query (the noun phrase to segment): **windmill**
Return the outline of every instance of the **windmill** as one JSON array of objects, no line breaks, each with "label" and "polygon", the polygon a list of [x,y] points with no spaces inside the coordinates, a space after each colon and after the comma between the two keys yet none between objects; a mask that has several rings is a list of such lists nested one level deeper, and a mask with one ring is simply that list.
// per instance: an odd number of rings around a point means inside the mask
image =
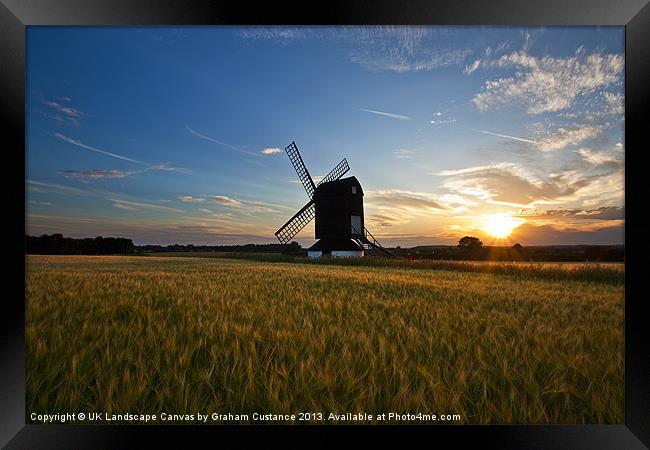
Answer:
[{"label": "windmill", "polygon": [[320,240],[308,249],[308,257],[330,256],[335,257],[374,255],[395,256],[380,245],[364,225],[363,204],[363,191],[356,177],[341,178],[350,168],[345,158],[328,173],[319,183],[315,184],[301,156],[296,143],[292,142],[285,150],[297,174],[307,193],[309,200],[295,215],[276,231],[275,235],[282,244],[286,244],[315,218],[315,238]]}]

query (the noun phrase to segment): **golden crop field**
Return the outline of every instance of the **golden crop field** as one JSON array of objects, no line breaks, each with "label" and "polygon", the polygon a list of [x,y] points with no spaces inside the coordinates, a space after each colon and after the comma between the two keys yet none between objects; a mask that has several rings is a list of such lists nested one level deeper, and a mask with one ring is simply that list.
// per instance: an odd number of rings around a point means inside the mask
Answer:
[{"label": "golden crop field", "polygon": [[480,424],[511,423],[624,423],[624,286],[621,278],[563,279],[529,271],[480,272],[419,267],[302,264],[214,258],[152,257],[27,256],[26,291],[27,389],[26,410],[35,413],[77,411],[192,414],[213,412],[232,413],[367,412],[461,414],[460,423]]}]

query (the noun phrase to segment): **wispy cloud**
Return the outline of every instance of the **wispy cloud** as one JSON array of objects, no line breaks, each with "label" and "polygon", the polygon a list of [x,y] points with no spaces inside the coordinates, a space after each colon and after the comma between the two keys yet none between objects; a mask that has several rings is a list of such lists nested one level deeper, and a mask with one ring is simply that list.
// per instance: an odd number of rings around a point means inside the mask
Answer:
[{"label": "wispy cloud", "polygon": [[604,92],[603,96],[606,102],[607,102],[608,108],[607,112],[611,114],[622,115],[624,114],[624,98],[620,93]]},{"label": "wispy cloud", "polygon": [[566,127],[560,127],[556,129],[538,131],[537,145],[541,151],[548,151],[559,150],[572,145],[577,145],[584,141],[595,138],[602,133],[602,128],[594,126],[580,125],[575,125]]},{"label": "wispy cloud", "polygon": [[441,111],[437,111],[432,114],[434,118],[428,122],[435,127],[440,127],[446,125],[452,124],[457,122],[456,118],[452,116]]},{"label": "wispy cloud", "polygon": [[496,168],[507,170],[529,180],[534,177],[522,167],[514,163],[503,162],[487,165],[475,166],[459,169],[440,170],[436,175],[443,176],[451,176],[462,175],[480,172]]},{"label": "wispy cloud", "polygon": [[233,206],[237,207],[242,206],[241,202],[233,198],[227,196],[221,195],[210,196],[210,199],[219,204],[227,206]]},{"label": "wispy cloud", "polygon": [[265,155],[267,155],[280,153],[283,151],[278,147],[267,147],[262,150],[259,152]]},{"label": "wispy cloud", "polygon": [[128,205],[121,202],[117,202],[113,203],[113,206],[119,209],[132,210],[134,210],[137,209],[132,206],[128,206]]},{"label": "wispy cloud", "polygon": [[430,121],[431,124],[435,126],[447,125],[449,124],[456,123],[456,119],[452,117],[451,118],[441,119],[435,119]]},{"label": "wispy cloud", "polygon": [[195,197],[187,195],[185,196],[178,196],[177,198],[183,202],[190,203],[202,203],[206,201],[206,199],[201,197]]},{"label": "wispy cloud", "polygon": [[183,212],[183,210],[176,208],[155,204],[143,202],[139,202],[129,201],[121,199],[112,198],[111,201],[114,202],[113,206],[123,209],[135,209],[142,208],[159,210],[175,212]]},{"label": "wispy cloud", "polygon": [[550,220],[565,219],[592,220],[620,220],[624,219],[626,209],[622,206],[611,205],[590,209],[582,209],[578,208],[570,209],[540,210],[535,209],[529,210],[523,210],[519,212],[519,216],[529,219],[552,219]]},{"label": "wispy cloud", "polygon": [[444,35],[451,32],[447,29],[440,29],[436,30],[430,27],[404,26],[382,26],[380,27],[360,27],[350,29],[346,36],[349,47],[348,51],[351,61],[361,65],[371,71],[392,71],[400,73],[408,72],[427,71],[462,64],[473,51],[468,48],[463,48],[442,39]]},{"label": "wispy cloud", "polygon": [[115,179],[124,178],[139,174],[156,171],[176,171],[186,173],[190,171],[186,169],[168,166],[167,164],[155,164],[147,167],[141,170],[129,170],[107,169],[75,170],[68,170],[60,171],[63,175],[70,178],[85,179]]},{"label": "wispy cloud", "polygon": [[[489,46],[484,49],[483,55],[475,59],[471,63],[466,65],[463,71],[464,74],[470,75],[482,66],[485,66],[492,59],[498,55],[502,55],[506,51],[508,50],[512,42],[508,41],[505,41],[500,43],[494,47]],[[530,35],[528,33],[525,39],[524,48],[526,48],[529,42],[528,40]]]},{"label": "wispy cloud", "polygon": [[407,208],[437,210],[446,210],[450,208],[435,197],[434,194],[401,190],[370,190],[365,193],[366,201],[370,204],[377,206],[386,206],[388,205],[396,207]]},{"label": "wispy cloud", "polygon": [[566,168],[547,174],[534,174],[519,164],[505,162],[453,170],[443,170],[436,175],[449,177],[443,184],[444,188],[462,196],[473,197],[484,202],[525,208],[541,204],[562,201],[577,201],[595,196],[603,200],[610,197],[615,198],[621,193],[620,180],[611,178],[620,173],[621,161],[594,155],[583,151],[584,163],[573,168]]},{"label": "wispy cloud", "polygon": [[316,36],[316,32],[312,28],[292,27],[249,27],[244,29],[243,29],[237,33],[238,36],[245,39],[273,41],[282,45],[286,45],[290,42]]},{"label": "wispy cloud", "polygon": [[134,163],[144,165],[148,165],[147,163],[130,158],[103,150],[87,145],[78,140],[71,139],[57,132],[54,136],[58,139],[73,145],[83,148],[115,158],[128,161]]},{"label": "wispy cloud", "polygon": [[394,158],[397,159],[410,159],[414,157],[417,154],[418,150],[414,149],[398,149],[393,152]]},{"label": "wispy cloud", "polygon": [[72,139],[60,133],[55,133],[54,137],[67,143],[99,153],[119,159],[146,166],[146,168],[139,170],[98,169],[84,170],[67,170],[61,171],[65,176],[82,179],[123,178],[142,173],[154,171],[175,171],[185,173],[190,173],[188,169],[170,166],[166,163],[151,164],[121,155],[120,155],[87,145],[80,141]]},{"label": "wispy cloud", "polygon": [[378,115],[389,117],[394,119],[403,120],[411,120],[411,117],[392,113],[368,109],[358,108],[359,111],[362,111]]},{"label": "wispy cloud", "polygon": [[586,148],[581,148],[578,152],[587,162],[594,166],[608,166],[613,165],[614,169],[620,167],[622,170],[622,164],[623,162],[620,156],[620,154],[612,155],[603,152],[599,152]]},{"label": "wispy cloud", "polygon": [[[210,245],[219,244],[272,243],[274,239],[273,233],[274,228],[261,225],[256,222],[245,223],[240,220],[227,221],[214,218],[196,218],[184,216],[177,218],[162,218],[154,222],[137,218],[136,214],[130,214],[126,217],[112,218],[94,217],[83,214],[63,216],[52,214],[35,214],[31,213],[26,215],[26,225],[30,235],[58,233],[73,237],[84,237],[100,235],[106,235],[131,238],[136,245],[151,244],[160,244],[164,245],[177,243],[186,244],[190,243]],[[123,204],[118,209],[130,206]]]},{"label": "wispy cloud", "polygon": [[54,101],[44,101],[43,104],[47,105],[55,110],[68,116],[78,118],[84,116],[82,112],[77,109],[73,108],[69,106],[65,106],[58,102]]},{"label": "wispy cloud", "polygon": [[93,179],[108,178],[124,178],[138,173],[142,173],[144,171],[128,170],[128,171],[113,169],[107,170],[95,169],[83,171],[77,170],[66,170],[62,172],[66,176],[74,178],[89,178]]},{"label": "wispy cloud", "polygon": [[463,72],[466,74],[470,74],[477,70],[479,67],[481,63],[481,61],[480,59],[476,59],[474,62],[466,66]]},{"label": "wispy cloud", "polygon": [[171,166],[167,163],[159,163],[157,164],[149,165],[148,170],[157,171],[176,171],[184,173],[189,173],[192,171],[191,170],[184,168]]},{"label": "wispy cloud", "polygon": [[74,187],[62,185],[60,184],[43,182],[29,179],[27,182],[29,190],[35,192],[53,192],[81,194],[85,193],[85,191]]},{"label": "wispy cloud", "polygon": [[367,190],[364,199],[368,222],[373,226],[382,228],[387,227],[407,224],[419,218],[429,219],[437,216],[446,215],[452,212],[457,205],[448,204],[441,197],[431,193],[407,191],[403,190]]},{"label": "wispy cloud", "polygon": [[241,153],[246,154],[253,156],[259,156],[259,154],[241,149],[206,135],[200,133],[191,128],[190,125],[186,125],[186,129],[193,135],[200,138],[219,145]]},{"label": "wispy cloud", "polygon": [[80,120],[87,115],[86,114],[72,106],[63,104],[64,103],[68,103],[72,100],[68,97],[60,97],[55,100],[50,100],[42,101],[42,103],[50,108],[54,115],[44,114],[48,117],[60,123],[69,124],[76,126],[80,126]]},{"label": "wispy cloud", "polygon": [[31,204],[39,206],[52,206],[54,205],[50,202],[44,201],[39,201],[31,200],[30,199],[29,204]]},{"label": "wispy cloud", "polygon": [[463,64],[467,57],[473,53],[472,49],[458,47],[455,40],[445,39],[455,32],[450,28],[439,28],[416,26],[353,26],[332,28],[268,27],[245,29],[238,35],[246,39],[265,40],[285,46],[293,42],[308,39],[326,40],[339,46],[351,61],[373,72],[390,71],[401,73],[433,70],[439,68]]},{"label": "wispy cloud", "polygon": [[[312,175],[312,179],[316,184],[322,180],[325,176],[323,175]],[[290,183],[301,184],[303,182],[298,179],[292,179],[287,181]]]},{"label": "wispy cloud", "polygon": [[[228,208],[232,208],[231,211],[235,212],[239,215],[248,215],[261,212],[273,213],[278,212],[278,209],[291,210],[293,209],[286,206],[254,200],[246,200],[225,195],[181,195],[176,198],[185,203],[203,204],[207,206],[206,202],[212,202]],[[231,215],[229,212],[224,214]],[[225,213],[218,213],[222,215]]]},{"label": "wispy cloud", "polygon": [[558,174],[545,180],[533,175],[518,164],[510,163],[498,163],[485,166],[477,166],[455,170],[444,170],[437,174],[451,178],[444,182],[443,186],[451,191],[464,196],[475,197],[485,202],[525,207],[525,206],[536,202],[558,198],[573,193],[586,184],[585,180],[572,182],[566,175]]},{"label": "wispy cloud", "polygon": [[473,103],[481,111],[504,106],[520,106],[526,109],[528,114],[538,114],[565,110],[573,106],[578,98],[592,93],[620,81],[624,66],[624,59],[622,55],[597,53],[587,54],[580,48],[573,56],[562,58],[548,56],[538,57],[531,56],[525,49],[501,57],[493,61],[484,61],[480,64],[487,67],[506,68],[512,67],[516,69],[515,75],[487,81],[482,91],[474,96]]},{"label": "wispy cloud", "polygon": [[225,195],[190,196],[179,196],[178,199],[187,203],[196,203],[213,202],[224,207],[231,208],[239,215],[251,215],[257,213],[277,213],[279,209],[286,210],[293,210],[292,208],[282,205],[254,200],[246,200]]},{"label": "wispy cloud", "polygon": [[180,209],[168,206],[147,202],[122,193],[117,193],[104,190],[94,189],[80,189],[55,183],[50,183],[27,179],[28,188],[28,192],[51,193],[66,195],[84,196],[96,199],[101,202],[109,201],[115,207],[119,209],[128,209],[132,210],[149,209],[179,213],[185,212]]}]

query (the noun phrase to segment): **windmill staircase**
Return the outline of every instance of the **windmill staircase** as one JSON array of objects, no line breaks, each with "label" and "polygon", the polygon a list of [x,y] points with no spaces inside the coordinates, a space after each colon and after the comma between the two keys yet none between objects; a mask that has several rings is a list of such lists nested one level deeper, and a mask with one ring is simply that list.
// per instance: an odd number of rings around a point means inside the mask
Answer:
[{"label": "windmill staircase", "polygon": [[363,233],[360,232],[353,227],[352,239],[364,249],[364,256],[393,257],[397,256],[382,246],[368,230],[364,227]]}]

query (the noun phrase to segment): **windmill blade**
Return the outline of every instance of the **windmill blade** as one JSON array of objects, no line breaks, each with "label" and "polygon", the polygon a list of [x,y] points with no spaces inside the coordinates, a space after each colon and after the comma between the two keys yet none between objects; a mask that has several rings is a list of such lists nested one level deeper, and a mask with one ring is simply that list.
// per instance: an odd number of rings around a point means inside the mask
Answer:
[{"label": "windmill blade", "polygon": [[307,169],[294,141],[284,149],[285,150],[291,162],[294,167],[299,178],[305,188],[310,199],[312,199],[315,188],[315,184]]},{"label": "windmill blade", "polygon": [[276,236],[282,244],[286,244],[308,224],[315,216],[315,205],[313,200],[311,200],[279,229],[275,233]]},{"label": "windmill blade", "polygon": [[344,158],[339,164],[318,183],[318,185],[328,182],[332,181],[337,180],[343,175],[350,170],[347,160]]}]

